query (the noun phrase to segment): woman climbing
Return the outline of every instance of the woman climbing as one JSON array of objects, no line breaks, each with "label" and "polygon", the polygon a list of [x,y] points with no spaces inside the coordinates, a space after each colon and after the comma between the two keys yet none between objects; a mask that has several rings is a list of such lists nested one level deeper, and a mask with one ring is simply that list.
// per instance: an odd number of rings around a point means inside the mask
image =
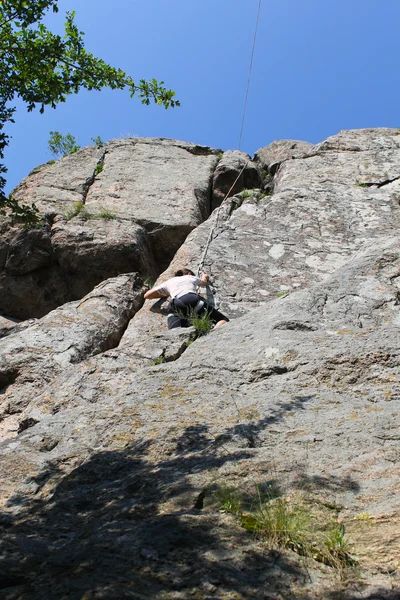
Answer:
[{"label": "woman climbing", "polygon": [[190,325],[188,318],[193,313],[200,315],[206,312],[217,328],[230,320],[220,312],[214,308],[202,297],[196,291],[198,287],[207,287],[209,280],[209,276],[203,272],[200,278],[195,276],[190,269],[184,268],[177,271],[174,277],[147,291],[144,296],[145,299],[150,299],[161,298],[171,296],[170,314],[168,318],[168,328],[171,329],[178,327],[187,327]]}]

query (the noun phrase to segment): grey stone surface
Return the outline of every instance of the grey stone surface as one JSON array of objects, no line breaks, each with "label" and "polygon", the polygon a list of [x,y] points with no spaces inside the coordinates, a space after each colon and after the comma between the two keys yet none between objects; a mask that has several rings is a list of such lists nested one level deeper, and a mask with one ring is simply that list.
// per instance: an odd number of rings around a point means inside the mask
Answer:
[{"label": "grey stone surface", "polygon": [[9,319],[5,317],[0,317],[0,337],[2,337],[6,335],[14,328],[15,328],[19,321],[15,319]]},{"label": "grey stone surface", "polygon": [[[350,256],[367,242],[399,227],[400,182],[396,178],[400,161],[400,134],[395,130],[379,130],[372,136],[380,141],[367,150],[359,151],[319,151],[307,158],[283,162],[274,179],[274,194],[264,197],[258,191],[243,201],[239,198],[228,200],[222,208],[189,235],[185,243],[178,251],[165,275],[170,276],[179,267],[186,264],[196,272],[211,230],[212,237],[205,259],[204,270],[210,273],[215,303],[224,313],[234,318],[269,300],[322,280],[346,262]],[[365,147],[371,132],[361,130],[349,133],[352,145],[356,136]],[[389,173],[391,182],[383,185],[377,183],[364,187],[364,180],[379,182],[379,173],[385,181]]]},{"label": "grey stone surface", "polygon": [[106,145],[103,170],[96,178],[88,193],[85,205],[89,211],[95,210],[100,206],[113,212],[124,221],[133,221],[145,227],[149,234],[157,262],[165,268],[176,250],[183,242],[189,232],[209,216],[212,190],[212,175],[218,160],[215,150],[189,143],[154,138],[140,139],[115,140]]},{"label": "grey stone surface", "polygon": [[46,219],[46,225],[38,230],[24,231],[4,219],[0,221],[0,313],[22,319],[41,316],[68,301],[75,300],[86,294],[99,282],[122,273],[136,271],[144,278],[154,279],[167,265],[190,231],[207,218],[211,209],[213,172],[218,161],[217,152],[207,147],[185,142],[155,138],[113,140],[100,149],[89,147],[54,163],[43,165],[32,172],[15,190],[16,199],[26,203],[35,202]]},{"label": "grey stone surface", "polygon": [[19,328],[0,341],[0,413],[1,429],[5,434],[15,433],[15,415],[20,413],[58,373],[71,363],[78,364],[89,356],[94,355],[117,346],[129,320],[140,307],[143,301],[143,290],[141,281],[136,274],[129,274],[101,283],[81,301],[69,303],[51,312],[39,321],[33,321],[26,329]]},{"label": "grey stone surface", "polygon": [[[114,344],[100,347],[95,340],[113,330],[116,309],[85,303],[90,326],[75,323],[68,305],[51,326],[56,311],[20,332],[12,332],[0,341],[1,349],[24,375],[0,394],[20,406],[13,416],[14,437],[1,443],[0,477],[2,481],[0,524],[6,598],[23,600],[45,598],[194,598],[302,600],[398,599],[400,592],[399,406],[400,338],[400,250],[398,212],[399,133],[395,130],[346,131],[315,147],[307,157],[283,161],[275,175],[273,196],[264,197],[259,191],[242,201],[234,197],[191,233],[159,280],[169,278],[180,265],[196,270],[212,225],[216,226],[203,269],[211,273],[215,299],[234,319],[228,324],[191,343],[191,330],[167,331],[162,304],[149,301],[131,318],[125,316]],[[343,572],[341,580],[328,566],[270,546],[240,527],[240,522],[220,510],[211,491],[219,484],[255,494],[256,485],[277,487],[290,499],[304,494],[311,503],[310,513],[322,507],[343,522],[360,562],[359,572]],[[109,296],[118,304],[129,303],[129,291],[122,282],[120,297],[113,286]],[[76,361],[65,345],[68,335],[81,339]]]},{"label": "grey stone surface", "polygon": [[51,216],[61,214],[77,202],[84,202],[88,190],[94,179],[97,165],[102,159],[105,150],[90,146],[57,161],[40,166],[35,169],[12,191],[16,199],[24,203],[30,203],[34,202],[43,214]]},{"label": "grey stone surface", "polygon": [[[202,581],[209,576],[223,599],[235,589],[238,598],[257,597],[267,583],[278,599],[328,597],[336,585],[332,573],[311,565],[307,577],[301,562],[280,552],[270,556],[257,539],[245,535],[206,505],[202,511],[192,509],[201,493],[216,482],[250,489],[255,483],[272,482],[294,494],[300,489],[337,508],[363,560],[363,586],[357,580],[359,598],[368,598],[373,585],[383,597],[398,586],[396,571],[400,558],[398,550],[399,512],[398,422],[399,316],[397,301],[400,266],[400,248],[397,236],[372,243],[326,281],[314,287],[268,303],[191,345],[176,362],[132,371],[126,349],[116,349],[64,370],[22,416],[28,428],[14,440],[3,443],[4,519],[19,520],[11,536],[4,530],[5,565],[15,556],[24,556],[25,582],[20,596],[61,593],[65,595],[93,590],[93,577],[102,594],[118,596],[124,582],[157,598],[173,598],[177,588],[186,596],[193,590],[202,597]],[[35,535],[16,552],[13,540],[16,534],[23,540],[34,527]],[[39,563],[46,566],[32,590],[28,584]],[[369,515],[374,524],[365,529],[356,525],[358,516]],[[157,573],[170,573],[172,568],[175,576],[159,579]],[[265,578],[259,579],[257,565],[262,565]],[[61,563],[64,574],[54,579]]]},{"label": "grey stone surface", "polygon": [[270,174],[274,175],[280,164],[285,161],[296,158],[302,158],[312,151],[313,145],[308,142],[293,140],[279,140],[273,142],[268,146],[259,149],[255,154],[254,159],[260,166],[260,168],[265,170]]}]

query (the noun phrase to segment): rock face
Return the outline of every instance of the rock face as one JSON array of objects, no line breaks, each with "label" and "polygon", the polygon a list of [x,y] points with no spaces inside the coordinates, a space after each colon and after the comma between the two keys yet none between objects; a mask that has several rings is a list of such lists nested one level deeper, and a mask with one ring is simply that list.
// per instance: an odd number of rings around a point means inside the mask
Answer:
[{"label": "rock face", "polygon": [[[68,365],[80,363],[86,358],[117,346],[129,321],[140,308],[143,301],[143,289],[137,276],[130,274],[99,284],[95,289],[79,302],[73,302],[53,311],[37,322],[33,322],[30,326],[9,336],[2,342],[0,350],[0,391],[1,395],[0,420],[3,429],[13,432],[15,420],[14,415],[20,413],[40,392],[50,381]],[[20,432],[27,425],[21,421],[17,428]]]},{"label": "rock face", "polygon": [[102,149],[86,148],[53,164],[48,164],[35,170],[15,191],[16,198],[25,202],[35,202],[48,223],[39,230],[24,232],[6,222],[2,223],[0,250],[0,313],[21,319],[40,317],[65,302],[81,298],[101,281],[125,272],[139,272],[143,278],[149,277],[153,279],[165,268],[190,231],[207,218],[211,212],[213,172],[219,160],[216,150],[193,144],[160,139],[122,140],[107,143]]},{"label": "rock face", "polygon": [[262,184],[262,176],[257,166],[253,163],[248,155],[239,151],[228,151],[223,154],[214,174],[213,185],[213,199],[212,208],[214,209],[220,205],[227,195],[232,196],[244,189],[260,188]]},{"label": "rock face", "polygon": [[287,160],[305,157],[313,148],[312,144],[307,142],[291,140],[278,140],[266,147],[259,149],[256,153],[254,158],[263,170],[264,169],[273,176],[281,163]]},{"label": "rock face", "polygon": [[[3,402],[5,440],[1,445],[2,590],[8,599],[73,598],[251,598],[312,600],[399,599],[400,593],[399,403],[400,340],[399,131],[381,129],[343,132],[308,150],[306,156],[279,158],[269,196],[260,190],[232,196],[192,231],[158,281],[169,278],[180,265],[196,269],[207,245],[203,267],[214,279],[208,293],[232,319],[230,323],[195,341],[193,329],[167,331],[162,302],[143,302],[143,289],[137,275],[125,275],[103,282],[81,301],[70,303],[33,322],[1,325],[6,333],[0,341],[0,396]],[[287,505],[300,496],[307,503],[309,518],[325,523],[343,523],[359,561],[358,572],[341,567],[339,571],[312,558],[300,558],[292,549],[273,548],[241,527],[251,506],[265,489],[282,495]],[[232,517],[227,501],[217,504],[218,489],[245,492],[242,518]],[[32,265],[40,260],[41,234],[32,237]],[[148,224],[138,220],[134,226],[145,230],[152,245]],[[70,222],[54,221],[64,236]],[[93,251],[93,266],[101,270],[101,262]],[[109,189],[104,181],[92,191]],[[14,264],[19,265],[16,243]],[[208,149],[202,156],[215,157]]]}]

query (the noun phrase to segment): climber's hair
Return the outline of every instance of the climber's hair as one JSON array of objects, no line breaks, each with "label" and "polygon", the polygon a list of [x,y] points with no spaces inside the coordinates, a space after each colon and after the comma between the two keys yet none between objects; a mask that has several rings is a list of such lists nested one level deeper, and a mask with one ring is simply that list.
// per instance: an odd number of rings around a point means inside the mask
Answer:
[{"label": "climber's hair", "polygon": [[185,268],[181,269],[179,269],[179,270],[175,272],[175,277],[185,276],[186,275],[190,275],[195,276],[194,272],[189,269]]}]

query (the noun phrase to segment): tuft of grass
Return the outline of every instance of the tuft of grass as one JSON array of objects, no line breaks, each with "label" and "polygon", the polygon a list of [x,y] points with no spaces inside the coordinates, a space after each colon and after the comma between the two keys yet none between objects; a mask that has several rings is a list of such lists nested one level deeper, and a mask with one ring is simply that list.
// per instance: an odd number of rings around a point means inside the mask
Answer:
[{"label": "tuft of grass", "polygon": [[65,211],[64,216],[65,220],[68,221],[70,220],[81,213],[83,209],[84,205],[84,203],[79,201],[80,202],[74,202],[72,207],[69,209]]},{"label": "tuft of grass", "polygon": [[216,155],[219,159],[222,159],[224,153],[221,151],[222,152],[217,152]]},{"label": "tuft of grass", "polygon": [[157,365],[161,364],[166,363],[166,360],[164,356],[162,354],[154,359],[153,360],[153,365]]},{"label": "tuft of grass", "polygon": [[283,290],[277,293],[277,297],[282,297],[288,294],[288,291],[287,290]]},{"label": "tuft of grass", "polygon": [[113,220],[118,218],[117,214],[107,209],[103,208],[99,212],[95,214],[92,218],[95,218],[109,220]]},{"label": "tuft of grass", "polygon": [[346,567],[353,567],[358,564],[358,560],[350,551],[350,542],[346,535],[345,526],[342,522],[336,522],[331,525],[328,536],[325,541],[325,548],[323,548],[322,558],[322,562],[336,568],[339,571]]},{"label": "tuft of grass", "polygon": [[346,535],[344,524],[338,521],[326,516],[326,512],[321,512],[322,504],[306,502],[301,496],[282,496],[276,485],[265,488],[256,485],[256,493],[247,493],[232,487],[216,486],[213,492],[213,496],[221,512],[232,514],[237,518],[243,528],[263,539],[270,545],[292,550],[302,556],[310,558],[334,568],[341,574],[347,568],[357,566],[358,560],[351,552],[351,545]]},{"label": "tuft of grass", "polygon": [[240,192],[241,193],[236,194],[239,198],[243,200],[248,198],[252,196],[253,194],[253,192],[252,191],[248,189],[245,189]]},{"label": "tuft of grass", "polygon": [[186,318],[191,326],[193,326],[195,330],[196,337],[200,337],[208,334],[211,330],[213,326],[209,313],[205,312],[199,315],[193,310]]},{"label": "tuft of grass", "polygon": [[242,507],[242,497],[240,493],[236,489],[232,487],[228,487],[218,486],[214,491],[214,496],[219,506],[219,510],[226,513],[236,515],[240,515]]},{"label": "tuft of grass", "polygon": [[309,543],[307,537],[309,525],[309,520],[306,511],[295,503],[283,497],[269,499],[265,502],[260,498],[257,509],[250,514],[241,517],[241,523],[244,528],[255,533],[259,534],[268,539],[270,544],[293,550],[301,555],[309,555]]},{"label": "tuft of grass", "polygon": [[361,183],[357,181],[354,185],[354,187],[367,188],[369,187],[369,184],[367,183]]},{"label": "tuft of grass", "polygon": [[64,216],[67,221],[78,215],[85,221],[98,219],[111,220],[118,218],[117,214],[107,209],[103,208],[99,212],[95,213],[90,211],[85,208],[83,202],[76,202],[71,210],[65,212]]}]

